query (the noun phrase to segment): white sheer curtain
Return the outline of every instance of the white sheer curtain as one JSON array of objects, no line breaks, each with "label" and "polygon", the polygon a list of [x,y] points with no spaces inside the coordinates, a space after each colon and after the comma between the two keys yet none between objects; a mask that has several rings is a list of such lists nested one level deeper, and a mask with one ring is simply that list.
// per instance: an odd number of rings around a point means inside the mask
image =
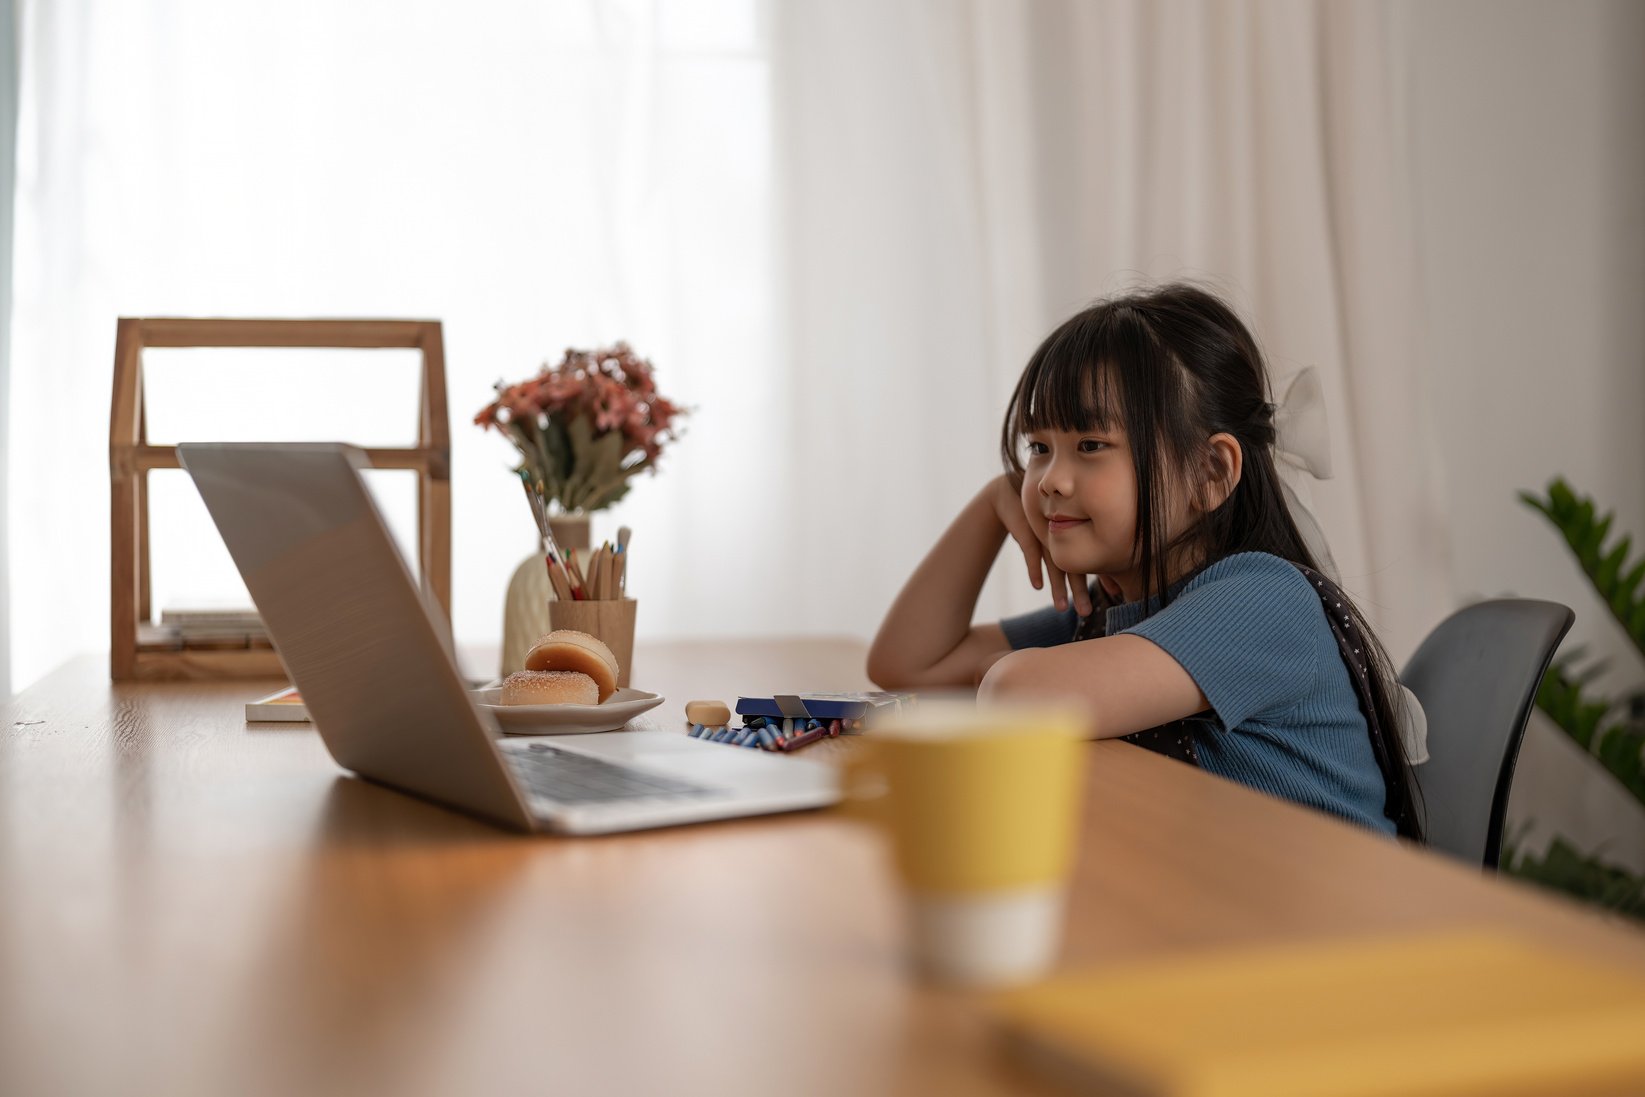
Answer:
[{"label": "white sheer curtain", "polygon": [[[874,536],[803,541],[801,570],[826,580],[805,591],[805,620],[844,629],[860,624],[865,605],[882,605],[960,504],[997,468],[997,430],[1008,391],[1034,345],[1054,324],[1091,299],[1140,279],[1192,276],[1223,290],[1264,340],[1277,389],[1306,364],[1320,368],[1332,423],[1335,480],[1296,484],[1321,520],[1349,590],[1362,600],[1397,659],[1409,653],[1449,600],[1443,509],[1430,455],[1400,86],[1397,12],[1384,5],[1058,0],[842,0],[782,6],[773,53],[783,164],[790,363],[819,422],[837,423],[856,443],[800,470],[795,492],[820,514],[853,514]],[[987,617],[1036,604],[1016,565],[996,571],[979,613]]]},{"label": "white sheer curtain", "polygon": [[[1441,512],[1427,457],[1392,9],[1379,5],[1041,0],[528,0],[252,3],[247,0],[26,0],[10,490],[15,681],[23,685],[71,653],[107,645],[107,405],[115,317],[148,314],[435,316],[446,322],[454,445],[456,638],[496,643],[504,582],[532,539],[504,443],[467,425],[497,379],[522,376],[566,347],[625,337],[658,363],[663,392],[697,407],[686,438],[595,531],[636,528],[633,584],[644,636],[873,631],[896,588],[957,508],[997,467],[997,426],[1010,385],[1038,337],[1080,304],[1139,277],[1207,277],[1243,309],[1267,344],[1277,383],[1313,363],[1327,382],[1338,479],[1305,485],[1345,576],[1402,656],[1447,602]],[[388,367],[195,357],[156,367],[151,415],[170,406],[174,434],[404,441],[411,421]],[[157,603],[233,596],[233,575],[185,483],[155,487]],[[996,574],[979,613],[990,617],[1037,604],[1015,565]],[[383,484],[391,519],[403,536],[411,521],[409,490]]]},{"label": "white sheer curtain", "polygon": [[[597,537],[635,528],[631,577],[646,635],[773,627],[765,602],[785,577],[781,554],[743,546],[739,529],[780,523],[781,448],[767,441],[785,389],[771,352],[768,66],[757,0],[482,0],[478,3],[203,0],[54,0],[29,4],[21,168],[12,491],[16,679],[23,685],[74,652],[107,647],[108,531],[106,432],[115,318],[121,315],[413,316],[445,321],[454,458],[454,621],[458,642],[499,644],[504,584],[535,538],[505,442],[468,424],[499,378],[520,379],[567,348],[626,338],[656,363],[662,392],[697,408],[683,440],[616,510],[596,518]],[[151,354],[150,429],[157,442],[185,437],[326,438],[404,445],[415,425],[408,360],[178,352]],[[185,478],[154,477],[155,594],[158,606],[245,595]],[[415,517],[411,486],[382,473],[381,495],[404,545]]]},{"label": "white sheer curtain", "polygon": [[[12,256],[16,136],[18,105],[18,13],[13,0],[0,0],[0,410],[9,407],[9,358],[11,338]],[[11,695],[10,623],[10,590],[8,552],[9,515],[4,504],[9,452],[7,416],[0,412],[0,699]]]}]

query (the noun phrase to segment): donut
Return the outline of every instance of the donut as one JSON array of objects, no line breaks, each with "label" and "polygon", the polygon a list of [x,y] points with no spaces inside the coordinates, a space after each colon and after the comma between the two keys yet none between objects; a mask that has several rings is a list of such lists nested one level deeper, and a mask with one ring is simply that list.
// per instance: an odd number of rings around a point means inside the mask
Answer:
[{"label": "donut", "polygon": [[596,705],[599,700],[598,691],[593,679],[587,675],[577,671],[522,671],[511,674],[504,680],[501,690],[501,704],[506,705],[573,704],[582,705]]},{"label": "donut", "polygon": [[616,691],[619,668],[616,659],[607,645],[592,635],[574,630],[556,630],[540,638],[526,655],[524,666],[527,671],[578,671],[592,678],[599,691],[598,702],[603,703]]}]

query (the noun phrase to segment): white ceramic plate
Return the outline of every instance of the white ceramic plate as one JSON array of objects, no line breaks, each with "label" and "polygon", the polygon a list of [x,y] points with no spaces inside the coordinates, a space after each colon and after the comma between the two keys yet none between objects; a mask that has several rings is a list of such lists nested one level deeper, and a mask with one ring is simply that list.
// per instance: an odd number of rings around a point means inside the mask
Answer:
[{"label": "white ceramic plate", "polygon": [[529,705],[502,705],[500,686],[471,691],[476,701],[495,716],[504,733],[521,735],[584,734],[619,730],[635,717],[661,704],[665,699],[658,694],[629,688],[619,688],[601,705],[553,704]]}]

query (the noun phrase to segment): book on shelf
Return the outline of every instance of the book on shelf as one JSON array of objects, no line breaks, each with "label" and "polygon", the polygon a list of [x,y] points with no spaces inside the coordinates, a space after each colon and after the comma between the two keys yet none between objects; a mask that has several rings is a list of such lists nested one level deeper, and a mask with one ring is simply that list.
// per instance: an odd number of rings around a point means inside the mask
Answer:
[{"label": "book on shelf", "polygon": [[202,608],[180,607],[162,610],[157,635],[185,642],[223,643],[237,640],[267,639],[266,627],[257,611],[240,607],[226,608]]},{"label": "book on shelf", "polygon": [[289,686],[270,695],[245,703],[245,717],[246,721],[271,722],[309,722],[309,715],[297,687]]},{"label": "book on shelf", "polygon": [[740,696],[734,710],[741,716],[829,720],[861,720],[870,725],[877,719],[912,706],[916,696],[913,692],[870,691],[864,692],[784,694],[764,696]]},{"label": "book on shelf", "polygon": [[262,628],[261,616],[254,608],[244,607],[218,608],[192,607],[176,607],[162,610],[160,624],[181,627],[213,627],[222,629],[237,628]]},{"label": "book on shelf", "polygon": [[182,627],[166,625],[161,625],[156,627],[159,635],[165,636],[187,641],[214,641],[239,640],[243,642],[251,638],[266,639],[268,634],[262,627],[231,629],[201,626],[195,627]]}]

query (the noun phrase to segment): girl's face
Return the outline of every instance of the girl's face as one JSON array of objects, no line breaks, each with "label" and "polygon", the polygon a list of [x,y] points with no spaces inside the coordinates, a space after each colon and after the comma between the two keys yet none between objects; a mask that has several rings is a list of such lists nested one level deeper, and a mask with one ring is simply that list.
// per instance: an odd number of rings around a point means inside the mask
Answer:
[{"label": "girl's face", "polygon": [[[1106,575],[1116,580],[1129,600],[1140,596],[1141,577],[1134,551],[1138,513],[1136,471],[1131,448],[1123,428],[1116,425],[1076,432],[1047,429],[1027,432],[1022,498],[1025,513],[1039,538],[1048,546],[1052,561],[1065,572],[1086,575]],[[1175,499],[1156,498],[1156,505],[1166,507],[1168,538],[1175,537],[1192,519],[1188,507]]]}]

